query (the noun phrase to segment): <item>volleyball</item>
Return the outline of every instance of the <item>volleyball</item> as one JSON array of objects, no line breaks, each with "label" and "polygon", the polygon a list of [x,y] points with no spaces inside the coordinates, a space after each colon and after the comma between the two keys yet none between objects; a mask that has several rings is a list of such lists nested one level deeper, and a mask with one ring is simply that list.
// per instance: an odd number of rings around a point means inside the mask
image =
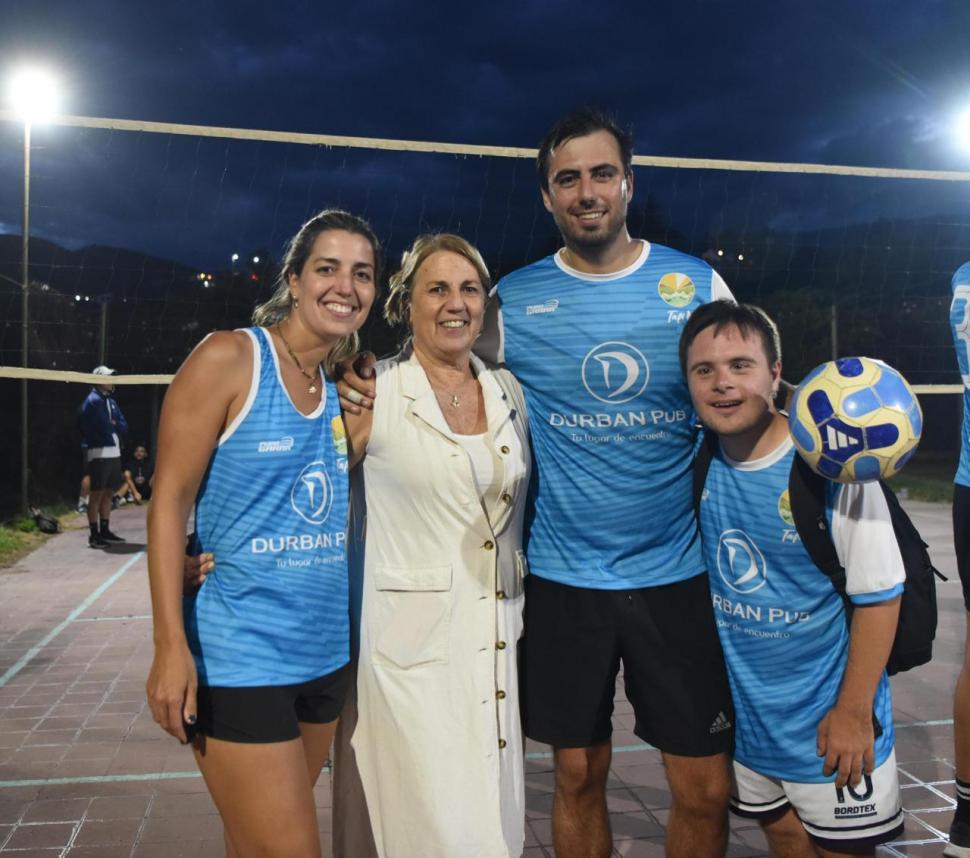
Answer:
[{"label": "volleyball", "polygon": [[921,436],[922,413],[915,394],[903,376],[882,361],[863,357],[850,357],[827,362],[813,369],[797,388],[791,405],[789,421],[790,432],[800,454],[815,471],[824,477],[841,483],[862,482],[889,478],[898,472],[915,452]]}]

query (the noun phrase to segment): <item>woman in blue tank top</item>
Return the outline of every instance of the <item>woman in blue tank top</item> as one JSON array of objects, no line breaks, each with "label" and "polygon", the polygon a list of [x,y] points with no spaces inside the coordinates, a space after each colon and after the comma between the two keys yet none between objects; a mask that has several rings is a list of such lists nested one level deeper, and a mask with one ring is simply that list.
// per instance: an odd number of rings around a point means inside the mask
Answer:
[{"label": "woman in blue tank top", "polygon": [[[153,607],[155,654],[146,689],[155,720],[181,742],[191,742],[200,768],[224,822],[227,855],[320,856],[320,847],[312,788],[326,759],[349,677],[348,581],[345,538],[347,513],[347,445],[336,392],[322,370],[356,350],[356,333],[371,309],[381,268],[380,243],[365,220],[333,209],[310,219],[290,242],[275,295],[254,313],[255,328],[213,333],[195,349],[177,373],[165,400],[161,418],[153,501],[149,516],[149,572]],[[220,563],[195,593],[182,597],[186,524],[193,505],[200,550],[217,554]]]}]

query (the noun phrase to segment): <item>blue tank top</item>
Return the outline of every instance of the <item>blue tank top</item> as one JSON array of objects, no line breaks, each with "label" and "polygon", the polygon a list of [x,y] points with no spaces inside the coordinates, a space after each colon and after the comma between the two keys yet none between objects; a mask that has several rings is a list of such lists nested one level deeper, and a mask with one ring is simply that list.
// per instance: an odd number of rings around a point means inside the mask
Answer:
[{"label": "blue tank top", "polygon": [[959,485],[970,486],[970,261],[960,267],[954,275],[951,286],[953,295],[950,310],[950,321],[959,368],[964,386],[963,395],[963,417],[961,429],[961,446],[959,463],[955,481]]},{"label": "blue tank top", "polygon": [[318,409],[306,416],[294,406],[282,382],[276,353],[266,329],[246,329],[254,348],[253,381],[244,407],[224,433],[210,461],[196,500],[196,529],[201,550],[214,552],[218,564],[197,593],[183,600],[186,634],[196,662],[201,685],[232,687],[296,684],[326,675],[349,661],[349,620],[346,533],[348,498],[346,440],[335,387],[327,380]]}]

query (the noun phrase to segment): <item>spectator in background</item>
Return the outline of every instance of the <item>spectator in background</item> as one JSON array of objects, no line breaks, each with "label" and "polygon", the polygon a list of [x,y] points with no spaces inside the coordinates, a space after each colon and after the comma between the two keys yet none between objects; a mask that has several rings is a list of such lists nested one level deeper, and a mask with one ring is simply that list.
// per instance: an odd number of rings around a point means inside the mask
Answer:
[{"label": "spectator in background", "polygon": [[88,473],[88,468],[87,447],[83,440],[81,444],[82,468],[82,476],[79,488],[79,495],[76,510],[79,514],[87,511],[89,503],[90,487],[90,477]]},{"label": "spectator in background", "polygon": [[[114,384],[96,384],[81,405],[79,412],[79,424],[84,444],[87,446],[88,474],[90,478],[90,492],[87,512],[90,530],[89,546],[93,548],[105,548],[111,543],[125,541],[110,530],[109,523],[112,496],[116,487],[122,483],[121,462],[121,437],[127,433],[127,423],[113,395]],[[115,370],[103,365],[95,368],[93,374],[107,377],[115,374]]]},{"label": "spectator in background", "polygon": [[127,491],[129,501],[139,505],[143,500],[150,500],[151,494],[154,465],[148,454],[145,445],[137,445],[134,450],[133,457],[127,464],[124,470],[125,485],[122,489]]}]

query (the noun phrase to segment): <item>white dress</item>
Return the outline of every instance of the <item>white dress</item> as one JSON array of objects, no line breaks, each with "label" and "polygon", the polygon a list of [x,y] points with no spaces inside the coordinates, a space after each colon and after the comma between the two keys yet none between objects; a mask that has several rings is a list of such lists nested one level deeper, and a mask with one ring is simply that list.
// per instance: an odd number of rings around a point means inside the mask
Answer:
[{"label": "white dress", "polygon": [[[469,455],[448,427],[421,366],[412,356],[379,363],[373,425],[363,466],[366,501],[366,529],[356,708],[351,700],[335,755],[334,855],[339,858],[520,858],[524,841],[523,751],[518,704],[516,645],[522,633],[523,578],[527,571],[521,545],[523,516],[530,469],[526,415],[520,387],[506,370],[488,370],[476,357],[472,360],[483,392],[488,427],[486,439],[493,453],[493,477],[480,495]],[[344,744],[350,731],[352,751]]]}]

